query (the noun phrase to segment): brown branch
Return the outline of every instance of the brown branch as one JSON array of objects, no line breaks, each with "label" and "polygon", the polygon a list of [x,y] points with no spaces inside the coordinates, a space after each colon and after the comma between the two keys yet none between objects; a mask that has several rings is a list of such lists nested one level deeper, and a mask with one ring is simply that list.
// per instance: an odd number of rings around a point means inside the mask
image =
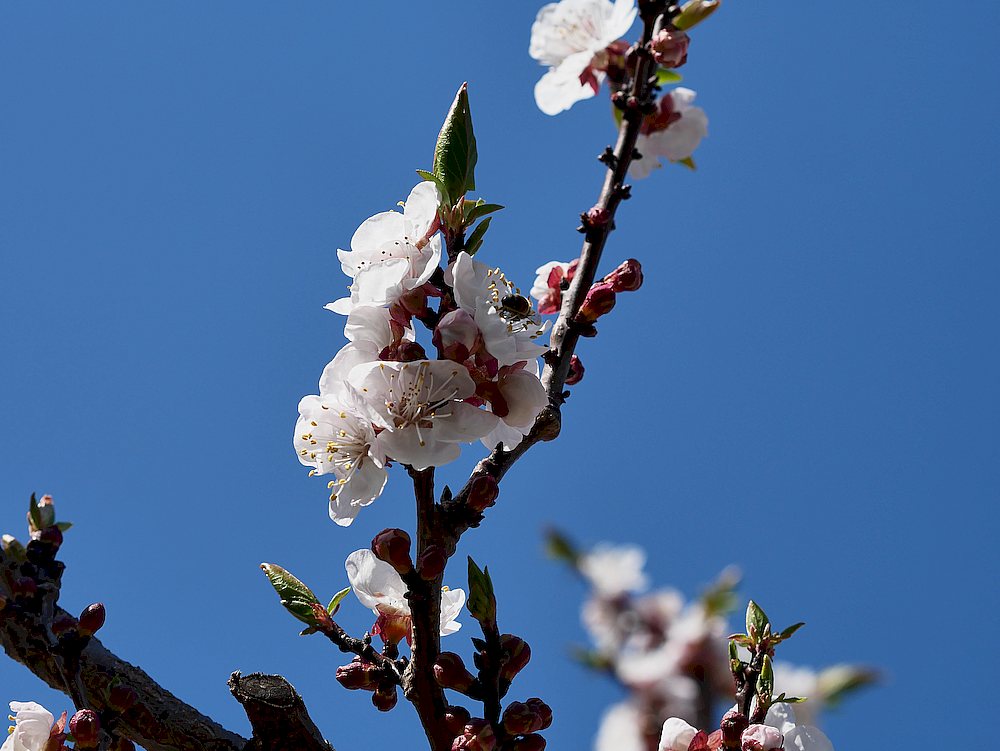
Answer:
[{"label": "brown branch", "polygon": [[243,751],[333,751],[333,747],[325,740],[309,716],[301,698],[292,686],[281,676],[256,673],[244,676],[238,670],[231,675],[229,682],[230,691],[244,708],[253,728],[253,737]]}]

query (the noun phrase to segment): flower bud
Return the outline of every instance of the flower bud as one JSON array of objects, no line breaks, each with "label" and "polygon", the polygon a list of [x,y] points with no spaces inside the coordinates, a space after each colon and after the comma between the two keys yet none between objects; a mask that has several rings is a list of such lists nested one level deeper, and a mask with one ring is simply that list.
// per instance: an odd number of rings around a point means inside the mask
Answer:
[{"label": "flower bud", "polygon": [[607,208],[595,205],[584,214],[583,218],[587,226],[594,228],[600,228],[606,226],[611,219],[611,215]]},{"label": "flower bud", "polygon": [[542,729],[543,719],[532,707],[525,703],[515,701],[510,703],[504,712],[502,722],[505,730],[511,735],[521,735],[533,733]]},{"label": "flower bud", "polygon": [[108,706],[115,711],[119,713],[124,713],[133,707],[138,700],[138,696],[135,690],[129,685],[119,682],[113,682],[108,693]]},{"label": "flower bud", "polygon": [[748,718],[735,708],[728,711],[724,716],[720,724],[720,728],[724,744],[727,748],[736,748],[740,747],[742,734],[747,728],[749,724]]},{"label": "flower bud", "polygon": [[443,652],[438,655],[433,666],[433,671],[435,679],[442,688],[452,689],[464,693],[468,691],[476,680],[467,669],[461,657],[453,652]]},{"label": "flower bud", "polygon": [[414,568],[410,555],[410,549],[411,543],[409,535],[403,530],[394,528],[384,530],[376,535],[371,544],[371,549],[377,558],[391,565],[401,575],[409,573]]},{"label": "flower bud", "polygon": [[543,751],[546,746],[546,741],[541,735],[535,734],[529,734],[515,741],[510,747],[511,751]]},{"label": "flower bud", "polygon": [[378,685],[379,671],[377,667],[369,662],[364,661],[359,657],[355,657],[350,664],[339,666],[336,671],[335,678],[343,687],[349,690],[361,690],[374,691]]},{"label": "flower bud", "polygon": [[75,630],[77,625],[77,620],[67,613],[61,613],[56,615],[51,624],[51,629],[54,636],[59,637]]},{"label": "flower bud", "polygon": [[649,44],[650,49],[656,62],[661,65],[668,68],[676,68],[682,66],[687,61],[687,57],[690,39],[684,31],[667,29],[663,29],[653,37]]},{"label": "flower bud", "polygon": [[615,292],[637,291],[643,283],[643,275],[640,263],[634,259],[628,259],[604,278],[604,281],[610,283]]},{"label": "flower bud", "polygon": [[616,294],[612,284],[604,280],[593,285],[588,292],[580,309],[576,314],[575,321],[580,324],[593,324],[598,318],[612,310],[616,301]]},{"label": "flower bud", "polygon": [[499,490],[497,481],[490,473],[482,472],[475,477],[471,482],[468,503],[469,507],[478,512],[482,512],[486,509],[494,505],[499,494]]},{"label": "flower bud", "polygon": [[718,9],[721,0],[690,0],[682,6],[681,11],[672,21],[673,26],[680,30],[686,30],[691,28],[704,20]]},{"label": "flower bud", "polygon": [[70,732],[73,736],[76,748],[83,749],[97,748],[100,740],[100,721],[98,715],[90,709],[83,709],[76,712],[70,720],[69,725]]},{"label": "flower bud", "polygon": [[475,352],[481,347],[482,341],[481,333],[472,316],[464,310],[460,308],[446,314],[441,319],[435,329],[432,338],[434,344],[440,351],[443,357],[463,364]]},{"label": "flower bud", "polygon": [[452,745],[452,751],[493,751],[496,747],[496,739],[490,724],[483,719],[477,718],[469,721],[464,728],[462,734],[456,737]]},{"label": "flower bud", "polygon": [[78,628],[80,635],[84,637],[90,637],[102,628],[105,622],[106,616],[105,606],[101,603],[94,603],[86,607],[79,617]]},{"label": "flower bud", "polygon": [[404,293],[398,298],[397,303],[402,310],[407,315],[420,318],[427,312],[427,294],[423,287],[417,287]]},{"label": "flower bud", "polygon": [[421,578],[427,581],[432,581],[444,572],[448,560],[444,548],[438,545],[429,545],[418,557],[416,564],[417,571]]},{"label": "flower bud", "polygon": [[552,710],[547,704],[537,697],[529,698],[525,703],[540,719],[541,724],[539,728],[541,730],[549,728],[552,722]]},{"label": "flower bud", "polygon": [[405,362],[410,362],[427,359],[426,353],[423,347],[417,342],[406,340],[402,340],[393,343],[383,348],[379,354],[379,359],[384,361]]},{"label": "flower bud", "polygon": [[772,751],[782,748],[783,740],[783,735],[778,729],[771,726],[760,724],[755,724],[749,726],[743,733],[741,737],[741,747],[743,751]]},{"label": "flower bud", "polygon": [[394,708],[398,699],[396,684],[387,682],[379,684],[372,696],[372,703],[379,711],[388,712]]},{"label": "flower bud", "polygon": [[585,371],[585,369],[579,357],[574,354],[571,358],[568,373],[564,383],[567,385],[574,385],[580,382],[583,378]]},{"label": "flower bud", "polygon": [[528,664],[531,656],[530,646],[520,637],[510,634],[502,634],[500,639],[501,648],[507,653],[508,658],[501,668],[500,678],[509,682]]},{"label": "flower bud", "polygon": [[671,717],[664,722],[658,747],[658,751],[686,751],[697,733],[696,729],[683,719],[675,717]]},{"label": "flower bud", "polygon": [[450,733],[454,736],[459,736],[463,734],[464,728],[471,718],[469,711],[465,708],[460,706],[448,706],[445,711],[444,720],[445,725]]}]

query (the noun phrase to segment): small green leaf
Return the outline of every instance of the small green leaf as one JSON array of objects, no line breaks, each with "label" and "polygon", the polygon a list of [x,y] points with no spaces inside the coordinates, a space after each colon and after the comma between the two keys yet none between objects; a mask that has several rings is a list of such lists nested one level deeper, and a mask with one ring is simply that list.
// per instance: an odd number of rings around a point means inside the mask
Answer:
[{"label": "small green leaf", "polygon": [[679,14],[673,18],[672,25],[679,30],[688,30],[707,18],[718,9],[721,0],[690,0],[683,5]]},{"label": "small green leaf", "polygon": [[806,624],[804,622],[800,622],[788,627],[781,631],[778,636],[779,641],[783,641],[789,638],[802,627]]},{"label": "small green leaf", "polygon": [[675,163],[687,168],[692,171],[696,171],[697,167],[695,162],[691,156],[689,156],[682,159],[676,161]]},{"label": "small green leaf", "polygon": [[682,75],[673,70],[665,68],[659,68],[656,73],[657,85],[664,85],[678,83],[682,81],[683,79]]},{"label": "small green leaf", "polygon": [[564,561],[575,567],[579,560],[580,554],[575,545],[562,533],[558,530],[551,528],[545,532],[545,549],[547,554],[552,558],[559,561]]},{"label": "small green leaf", "polygon": [[764,632],[765,628],[771,623],[763,610],[752,600],[750,600],[746,611],[745,619],[747,634],[756,641],[760,639]]},{"label": "small green leaf", "polygon": [[702,594],[701,601],[708,616],[725,616],[737,607],[736,588],[740,585],[741,577],[739,570],[734,567],[729,567],[721,573],[716,581]]},{"label": "small green leaf", "polygon": [[501,210],[506,207],[501,205],[482,202],[481,199],[472,205],[471,209],[467,207],[465,221],[466,227],[470,226],[479,219],[487,215]]},{"label": "small green leaf", "polygon": [[756,683],[756,694],[764,705],[770,705],[773,692],[774,682],[773,669],[769,655],[764,655],[761,670]]},{"label": "small green leaf", "polygon": [[327,607],[327,612],[332,616],[338,612],[341,602],[351,590],[351,587],[347,587],[335,594],[331,600]]},{"label": "small green leaf", "polygon": [[71,522],[61,521],[63,522],[57,522],[56,525],[60,530],[60,531],[65,532],[69,530],[73,525]]},{"label": "small green leaf", "polygon": [[578,646],[571,647],[571,657],[577,662],[585,667],[602,672],[607,672],[612,670],[614,666],[614,662],[610,657],[595,650],[591,650]]},{"label": "small green leaf", "polygon": [[491,579],[487,568],[482,571],[470,556],[468,560],[468,577],[470,590],[467,605],[468,609],[474,618],[482,624],[496,624],[496,601]]},{"label": "small green leaf", "polygon": [[33,492],[30,498],[28,515],[29,529],[33,532],[43,529],[43,522],[40,510],[37,503],[36,496]]},{"label": "small green leaf", "polygon": [[466,240],[464,250],[469,256],[474,256],[483,243],[484,237],[493,217],[487,217],[475,228]]},{"label": "small green leaf", "polygon": [[322,605],[314,593],[302,582],[285,569],[274,564],[262,563],[261,568],[278,594],[282,604],[294,617],[308,625],[316,625],[318,621],[314,606],[319,605],[322,610]]},{"label": "small green leaf", "polygon": [[475,189],[475,167],[478,159],[478,155],[468,97],[467,84],[463,84],[458,91],[440,132],[436,145],[432,172],[444,186],[444,191],[450,198],[449,204],[456,202],[469,191]]},{"label": "small green leaf", "polygon": [[817,691],[822,697],[825,703],[832,705],[839,703],[845,697],[861,688],[877,683],[879,679],[879,673],[873,669],[864,666],[843,664],[832,666],[821,671],[819,675]]}]

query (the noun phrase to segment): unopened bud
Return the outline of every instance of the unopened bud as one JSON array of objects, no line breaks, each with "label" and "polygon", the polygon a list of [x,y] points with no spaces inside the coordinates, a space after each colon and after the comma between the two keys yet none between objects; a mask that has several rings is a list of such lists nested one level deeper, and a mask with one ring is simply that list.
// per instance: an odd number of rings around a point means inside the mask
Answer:
[{"label": "unopened bud", "polygon": [[610,283],[614,292],[626,292],[639,290],[643,282],[643,275],[641,265],[636,259],[627,259],[613,271],[605,277],[604,281]]},{"label": "unopened bud", "polygon": [[687,30],[704,20],[718,9],[721,0],[690,0],[682,6],[680,13],[673,18],[672,25],[679,30]]},{"label": "unopened bud", "polygon": [[417,571],[421,578],[427,581],[431,581],[435,579],[444,572],[448,559],[444,548],[438,545],[429,545],[418,557],[416,564]]},{"label": "unopened bud", "polygon": [[771,726],[760,724],[755,724],[749,726],[743,733],[741,737],[741,747],[743,751],[774,751],[783,747],[783,735],[778,729]]},{"label": "unopened bud", "polygon": [[463,363],[474,353],[479,350],[482,342],[481,333],[472,316],[464,310],[459,308],[444,315],[435,328],[432,338],[434,344],[440,351],[444,358]]},{"label": "unopened bud", "polygon": [[339,666],[336,671],[335,678],[344,688],[351,690],[363,690],[374,691],[378,685],[379,671],[376,666],[371,663],[364,661],[359,657],[355,657],[353,661],[346,665]]},{"label": "unopened bud", "polygon": [[534,713],[539,716],[541,721],[540,730],[544,730],[551,726],[552,720],[552,710],[546,703],[538,698],[530,698],[525,702]]},{"label": "unopened bud", "polygon": [[513,742],[510,747],[511,751],[543,751],[546,746],[546,741],[541,735],[535,734],[529,734]]},{"label": "unopened bud", "polygon": [[413,570],[413,565],[410,555],[411,540],[408,534],[404,530],[393,528],[384,530],[375,536],[371,544],[371,549],[377,558],[391,565],[401,575],[406,574]]},{"label": "unopened bud", "polygon": [[470,486],[470,490],[468,498],[468,504],[474,511],[481,512],[485,511],[485,509],[494,505],[499,494],[499,489],[497,481],[492,475],[486,472],[482,472],[473,479]]},{"label": "unopened bud", "polygon": [[94,603],[86,607],[79,617],[78,622],[78,629],[81,636],[86,637],[91,636],[101,629],[105,623],[106,615],[105,606],[101,603]]},{"label": "unopened bud", "polygon": [[611,219],[611,215],[607,208],[595,205],[585,213],[582,217],[588,227],[599,228],[606,226]]},{"label": "unopened bud", "polygon": [[372,696],[372,703],[379,711],[388,712],[394,708],[398,700],[397,689],[396,685],[392,683],[382,683],[376,689]]},{"label": "unopened bud", "polygon": [[748,728],[749,724],[748,718],[735,708],[728,711],[721,720],[720,727],[724,745],[728,748],[737,748],[741,746],[741,738],[744,731]]},{"label": "unopened bud", "polygon": [[512,735],[530,734],[542,729],[543,718],[532,707],[525,703],[515,701],[510,703],[504,712],[502,722],[505,730]]},{"label": "unopened bud", "polygon": [[55,617],[51,625],[51,629],[54,636],[59,637],[75,630],[77,625],[77,620],[67,613],[61,613]]},{"label": "unopened bud", "polygon": [[529,662],[531,655],[531,649],[527,642],[517,636],[510,634],[503,634],[500,638],[501,648],[508,654],[508,659],[502,666],[500,675],[502,679],[510,682]]},{"label": "unopened bud", "polygon": [[443,652],[438,655],[433,666],[433,671],[435,679],[442,688],[452,689],[464,693],[468,691],[474,683],[475,679],[465,666],[464,662],[460,656],[451,652]]},{"label": "unopened bud", "polygon": [[613,285],[605,281],[594,284],[588,291],[584,301],[576,315],[575,321],[580,324],[593,324],[600,317],[611,311],[614,307],[616,300],[616,295]]},{"label": "unopened bud", "polygon": [[445,711],[444,722],[446,727],[453,737],[462,735],[465,726],[471,718],[469,711],[465,708],[460,706],[448,706]]},{"label": "unopened bud", "polygon": [[496,747],[496,738],[492,728],[486,720],[477,718],[469,721],[464,728],[462,734],[456,737],[452,745],[452,751],[493,751]]},{"label": "unopened bud", "polygon": [[116,682],[110,687],[108,695],[108,703],[109,707],[119,713],[124,713],[134,706],[138,700],[138,696],[135,690],[130,686],[120,682]]},{"label": "unopened bud", "polygon": [[73,736],[75,747],[82,749],[88,749],[97,748],[100,740],[100,721],[98,715],[90,709],[83,709],[76,712],[70,720],[69,725],[70,732]]},{"label": "unopened bud", "polygon": [[423,316],[427,309],[427,295],[423,287],[417,287],[402,294],[398,299],[397,303],[403,311],[407,314],[418,318]]},{"label": "unopened bud", "polygon": [[649,42],[649,47],[656,62],[661,65],[668,68],[676,68],[682,66],[687,60],[688,49],[690,44],[690,38],[684,31],[667,29],[663,29]]},{"label": "unopened bud", "polygon": [[585,369],[579,357],[575,354],[571,357],[569,369],[565,382],[566,385],[574,385],[580,382],[583,378],[585,371]]},{"label": "unopened bud", "polygon": [[123,737],[117,737],[111,748],[114,751],[136,751],[136,747],[130,739]]}]

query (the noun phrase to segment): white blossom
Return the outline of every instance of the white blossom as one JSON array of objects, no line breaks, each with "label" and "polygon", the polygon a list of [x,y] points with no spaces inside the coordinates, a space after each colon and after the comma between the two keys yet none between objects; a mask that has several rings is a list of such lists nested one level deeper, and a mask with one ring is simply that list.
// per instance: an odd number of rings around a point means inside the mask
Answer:
[{"label": "white blossom", "polygon": [[607,64],[601,58],[606,48],[629,30],[637,14],[634,0],[563,0],[546,5],[540,10],[532,27],[529,55],[549,68],[534,89],[536,103],[541,111],[550,116],[571,108],[574,103],[594,96],[605,77],[604,68]]},{"label": "white blossom", "polygon": [[412,341],[414,337],[413,329],[405,329],[399,324],[393,321],[387,308],[363,306],[352,310],[348,316],[344,331],[345,336],[349,341],[326,366],[320,379],[319,386],[321,395],[343,395],[350,382],[351,373],[357,366],[375,362],[385,348],[400,339]]},{"label": "white blossom", "polygon": [[658,751],[686,751],[697,732],[695,728],[683,719],[676,717],[671,717],[664,722],[658,747]]},{"label": "white blossom", "polygon": [[425,181],[417,185],[411,192],[405,203],[403,212],[389,211],[378,214],[363,222],[351,239],[351,251],[337,250],[344,273],[353,279],[349,297],[341,298],[325,307],[338,313],[347,314],[359,306],[389,306],[404,294],[425,284],[438,266],[441,256],[441,239],[437,234],[440,193],[433,183]]},{"label": "white blossom", "polygon": [[[486,351],[502,365],[515,365],[520,362],[531,361],[542,355],[548,348],[543,338],[550,324],[549,320],[543,323],[526,298],[521,297],[520,290],[499,270],[476,260],[462,251],[446,271],[445,280],[452,286],[457,304],[472,315],[482,335]],[[510,303],[514,297],[528,306],[525,310],[511,310]]]},{"label": "white blossom", "polygon": [[465,368],[450,361],[422,360],[407,363],[377,362],[356,369],[358,383],[373,422],[385,430],[378,436],[386,455],[419,470],[448,463],[460,455],[459,443],[477,441],[497,426],[497,416],[462,401],[475,394],[475,384]]},{"label": "white blossom", "polygon": [[774,703],[769,709],[765,718],[764,724],[775,728],[785,736],[782,747],[785,751],[835,751],[832,743],[822,731],[811,725],[797,723],[795,713],[790,703]]},{"label": "white blossom", "polygon": [[632,545],[617,546],[602,542],[581,558],[578,565],[581,573],[590,583],[599,596],[613,598],[623,594],[643,591],[648,585],[648,577],[643,571],[647,555],[640,547]]},{"label": "white blossom", "polygon": [[775,696],[782,693],[790,697],[806,698],[808,700],[795,706],[795,715],[800,723],[806,725],[815,725],[822,707],[822,694],[819,683],[819,675],[811,668],[798,666],[782,661],[775,661],[773,667]]},{"label": "white blossom", "polygon": [[610,707],[602,717],[594,745],[595,751],[646,751],[647,747],[642,735],[643,717],[637,706],[631,702],[621,702]]},{"label": "white blossom", "polygon": [[[354,551],[347,559],[345,566],[352,589],[363,606],[370,609],[377,617],[375,632],[383,634],[383,638],[394,643],[401,638],[409,639],[411,626],[411,612],[405,596],[407,589],[399,574],[387,563],[378,559],[368,548]],[[440,623],[440,634],[444,636],[457,632],[462,626],[456,620],[465,602],[466,596],[464,590],[443,588],[442,593]]]},{"label": "white blossom", "polygon": [[12,701],[8,704],[13,715],[9,718],[15,723],[9,730],[9,734],[0,748],[0,751],[41,751],[49,739],[54,720],[53,714],[36,702],[24,702]]},{"label": "white blossom", "polygon": [[[515,368],[505,367],[500,370],[496,384],[497,397],[490,402],[490,410],[500,417],[497,426],[480,441],[490,450],[500,442],[506,450],[512,450],[530,430],[540,411],[549,402],[539,378],[537,361],[532,360],[523,368]],[[498,406],[498,398],[503,400],[503,411]]]},{"label": "white blossom", "polygon": [[678,87],[661,98],[657,111],[644,123],[643,130],[638,137],[636,147],[643,158],[630,162],[629,175],[634,179],[646,178],[652,171],[661,167],[660,157],[673,162],[679,161],[690,157],[707,133],[708,119],[703,109],[692,105],[697,93],[685,87]]},{"label": "white blossom", "polygon": [[331,491],[329,513],[332,520],[342,526],[350,525],[362,507],[370,504],[382,493],[387,480],[384,451],[370,419],[360,405],[355,391],[353,401],[347,398],[351,392],[340,392],[332,395],[306,396],[299,403],[300,416],[296,424],[293,442],[301,463],[312,468],[311,474],[320,475],[332,474],[335,478],[327,485]]}]

